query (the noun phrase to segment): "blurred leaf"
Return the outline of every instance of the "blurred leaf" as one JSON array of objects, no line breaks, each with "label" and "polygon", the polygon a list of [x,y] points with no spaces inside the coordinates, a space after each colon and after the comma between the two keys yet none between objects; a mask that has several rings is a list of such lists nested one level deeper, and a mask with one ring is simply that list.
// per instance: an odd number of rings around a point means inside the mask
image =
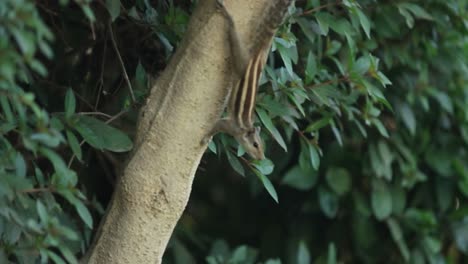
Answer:
[{"label": "blurred leaf", "polygon": [[311,160],[311,163],[314,169],[317,170],[319,169],[320,162],[320,158],[317,150],[316,147],[308,142],[308,147]]},{"label": "blurred leaf", "polygon": [[284,177],[283,178],[281,183],[299,190],[308,190],[312,188],[315,184],[317,181],[317,172],[312,170],[307,172],[303,170],[298,166],[295,166],[286,172]]},{"label": "blurred leaf", "polygon": [[[317,65],[315,57],[312,52],[309,52],[307,59],[306,67],[305,72],[306,76],[306,80],[312,80],[317,72]],[[306,83],[310,83],[307,81],[306,81]]]},{"label": "blurred leaf", "polygon": [[405,240],[403,236],[403,232],[398,222],[392,218],[388,218],[386,222],[390,230],[393,239],[397,245],[404,260],[407,261],[409,260],[410,256],[409,250]]},{"label": "blurred leaf", "polygon": [[176,239],[173,249],[174,253],[175,263],[181,263],[179,264],[190,263],[196,263],[195,259],[187,248],[180,240]]},{"label": "blurred leaf", "polygon": [[27,170],[26,163],[22,155],[18,152],[17,151],[15,161],[15,165],[16,175],[19,177],[25,177],[26,175]]},{"label": "blurred leaf", "polygon": [[434,215],[432,211],[424,210],[414,208],[410,208],[408,209],[407,209],[404,215],[404,219],[405,219],[407,225],[411,226],[414,230],[416,230],[421,233],[424,233],[434,229],[436,227],[437,223],[436,217]]},{"label": "blurred leaf", "polygon": [[241,246],[237,248],[236,248],[232,254],[229,263],[242,263],[251,264],[255,263],[256,258],[258,253],[257,252],[257,251],[249,247],[245,246]]},{"label": "blurred leaf", "polygon": [[449,96],[445,93],[441,91],[436,91],[431,94],[435,97],[443,109],[447,112],[451,114],[453,113],[453,106],[452,101]]},{"label": "blurred leaf", "polygon": [[372,186],[371,201],[372,207],[375,217],[379,220],[383,220],[389,217],[392,212],[392,198],[391,193],[388,188],[386,182],[379,180],[374,180]]},{"label": "blurred leaf", "polygon": [[114,22],[116,18],[120,15],[120,0],[106,0],[106,7],[108,11],[111,16],[111,21]]},{"label": "blurred leaf", "polygon": [[305,242],[304,241],[300,241],[297,253],[297,263],[300,264],[306,264],[311,263],[311,260],[309,251]]},{"label": "blurred leaf", "polygon": [[319,130],[319,129],[324,127],[328,125],[329,124],[331,120],[331,116],[325,116],[311,124],[305,129],[305,132],[311,132]]},{"label": "blurred leaf", "polygon": [[75,112],[76,108],[76,102],[73,90],[72,89],[68,89],[65,98],[65,116],[68,120]]},{"label": "blurred leaf", "polygon": [[368,39],[369,38],[370,40],[370,22],[367,17],[360,9],[356,9],[356,12],[358,16],[359,20],[360,23]]},{"label": "blurred leaf", "polygon": [[80,5],[81,8],[84,13],[90,22],[95,22],[96,19],[93,12],[90,7],[87,3],[84,3]]},{"label": "blurred leaf", "polygon": [[82,153],[80,143],[79,143],[77,138],[76,137],[71,131],[67,130],[66,132],[67,140],[69,145],[72,150],[73,153],[81,162],[82,158]]},{"label": "blurred leaf", "polygon": [[452,230],[455,240],[457,248],[465,254],[468,254],[468,217],[465,216],[463,220],[459,222],[455,223]]},{"label": "blurred leaf", "polygon": [[342,168],[333,167],[328,169],[326,174],[326,178],[328,185],[338,196],[342,196],[351,190],[351,178],[348,171],[346,169]]},{"label": "blurred leaf", "polygon": [[51,251],[47,251],[48,257],[50,257],[54,263],[59,264],[66,264],[66,262],[60,257],[58,255]]},{"label": "blurred leaf", "polygon": [[385,127],[379,119],[372,119],[372,122],[378,130],[382,136],[386,137],[387,139],[389,136],[389,135],[386,128]]},{"label": "blurred leaf", "polygon": [[431,20],[433,19],[431,15],[425,10],[420,6],[416,4],[410,3],[401,3],[397,5],[400,10],[403,9],[405,9],[411,12],[415,17],[423,19]]},{"label": "blurred leaf", "polygon": [[402,104],[400,108],[400,114],[404,123],[412,135],[414,135],[416,130],[416,119],[412,110],[407,104]]},{"label": "blurred leaf", "polygon": [[60,250],[63,256],[64,256],[68,263],[73,264],[78,264],[78,260],[77,259],[71,251],[66,247],[59,247]]},{"label": "blurred leaf", "polygon": [[337,262],[337,257],[336,248],[334,243],[329,243],[328,247],[327,260],[327,264],[336,264]]},{"label": "blurred leaf", "polygon": [[328,218],[335,218],[338,211],[338,198],[335,194],[331,192],[326,188],[322,186],[320,186],[318,190],[319,200],[320,207],[324,213]]},{"label": "blurred leaf", "polygon": [[40,200],[36,200],[36,209],[39,216],[42,224],[46,225],[48,222],[49,217],[47,211],[46,207],[44,205]]}]

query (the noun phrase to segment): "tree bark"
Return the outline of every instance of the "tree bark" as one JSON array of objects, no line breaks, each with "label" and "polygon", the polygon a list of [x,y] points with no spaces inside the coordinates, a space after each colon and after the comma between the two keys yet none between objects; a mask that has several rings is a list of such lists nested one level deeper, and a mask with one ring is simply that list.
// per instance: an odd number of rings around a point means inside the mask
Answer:
[{"label": "tree bark", "polygon": [[[118,183],[106,216],[102,222],[94,243],[83,263],[160,263],[171,234],[188,201],[195,172],[206,147],[199,145],[202,139],[220,117],[228,90],[231,68],[229,64],[230,52],[227,40],[227,23],[220,13],[215,10],[215,0],[201,0],[192,15],[186,35],[169,64],[152,88],[151,93],[141,114],[137,130],[135,149]],[[226,0],[226,6],[234,17],[241,40],[245,43],[252,39],[252,24],[259,16],[269,0]]]}]

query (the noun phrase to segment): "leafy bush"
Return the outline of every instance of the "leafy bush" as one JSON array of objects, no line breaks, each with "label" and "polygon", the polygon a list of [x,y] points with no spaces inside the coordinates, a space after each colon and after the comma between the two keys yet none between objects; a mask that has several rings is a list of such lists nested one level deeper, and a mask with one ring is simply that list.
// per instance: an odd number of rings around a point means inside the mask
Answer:
[{"label": "leafy bush", "polygon": [[[187,211],[179,223],[164,258],[165,263],[338,263],[462,263],[467,261],[468,247],[468,110],[468,75],[467,4],[457,0],[371,1],[296,1],[273,43],[273,51],[264,72],[256,110],[270,160],[252,161],[242,156],[244,152],[231,137],[218,135],[209,148],[219,156],[208,154],[196,179]],[[42,2],[8,0],[0,2],[0,263],[75,262],[86,250],[111,193],[124,156],[116,153],[129,150],[137,113],[148,91],[150,80],[162,70],[184,33],[192,7],[189,1],[158,1],[132,0]]]}]

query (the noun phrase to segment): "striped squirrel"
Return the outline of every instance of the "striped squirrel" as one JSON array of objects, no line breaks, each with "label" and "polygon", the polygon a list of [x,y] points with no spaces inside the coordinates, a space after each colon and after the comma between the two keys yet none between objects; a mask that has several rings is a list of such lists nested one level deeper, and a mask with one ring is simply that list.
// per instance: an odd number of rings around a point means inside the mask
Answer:
[{"label": "striped squirrel", "polygon": [[203,143],[206,144],[213,135],[219,132],[224,132],[233,136],[243,147],[250,156],[255,159],[265,159],[263,143],[260,137],[260,127],[255,127],[253,120],[254,110],[259,78],[264,67],[274,34],[283,19],[291,0],[279,0],[271,1],[270,6],[267,10],[256,32],[256,37],[251,46],[252,47],[249,51],[242,44],[237,33],[234,21],[224,5],[223,0],[216,0],[218,9],[228,21],[229,29],[229,42],[234,63],[233,68],[237,82],[230,92],[227,110],[227,117],[219,120],[209,134],[204,138]]}]

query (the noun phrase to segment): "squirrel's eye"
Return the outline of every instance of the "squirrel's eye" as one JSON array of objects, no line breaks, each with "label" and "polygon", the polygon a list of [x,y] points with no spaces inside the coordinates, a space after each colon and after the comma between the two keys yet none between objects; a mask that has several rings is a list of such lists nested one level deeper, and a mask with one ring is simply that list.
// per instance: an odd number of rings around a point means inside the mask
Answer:
[{"label": "squirrel's eye", "polygon": [[253,145],[255,148],[258,148],[259,146],[257,142],[254,142]]}]

